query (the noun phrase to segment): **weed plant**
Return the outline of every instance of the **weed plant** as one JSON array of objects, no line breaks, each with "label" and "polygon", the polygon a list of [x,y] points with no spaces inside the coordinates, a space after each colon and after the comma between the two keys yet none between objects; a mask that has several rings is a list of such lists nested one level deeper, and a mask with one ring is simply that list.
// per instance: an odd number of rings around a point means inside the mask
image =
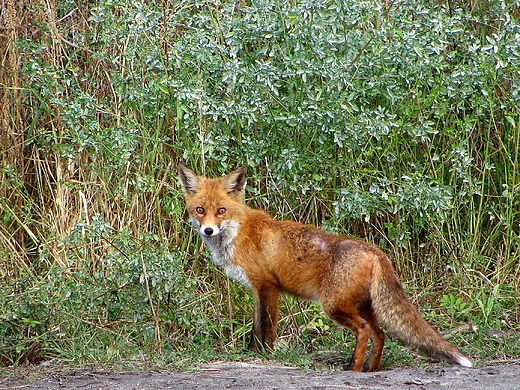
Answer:
[{"label": "weed plant", "polygon": [[[210,264],[206,251],[187,223],[176,171],[180,160],[208,175],[220,175],[241,164],[248,168],[247,202],[280,218],[294,219],[374,242],[388,252],[411,297],[427,319],[441,330],[455,329],[450,338],[477,360],[506,359],[520,355],[519,271],[520,235],[520,9],[517,1],[384,1],[362,0],[322,1],[144,1],[140,0],[76,1],[7,0],[1,10],[0,119],[0,364],[11,365],[57,358],[76,363],[104,363],[136,359],[186,364],[216,357],[240,358],[251,325],[252,297]],[[316,305],[284,298],[276,358],[311,366],[313,357],[333,348],[339,356],[350,353],[352,336],[329,321]],[[404,364],[407,352],[401,351],[386,366]]]}]

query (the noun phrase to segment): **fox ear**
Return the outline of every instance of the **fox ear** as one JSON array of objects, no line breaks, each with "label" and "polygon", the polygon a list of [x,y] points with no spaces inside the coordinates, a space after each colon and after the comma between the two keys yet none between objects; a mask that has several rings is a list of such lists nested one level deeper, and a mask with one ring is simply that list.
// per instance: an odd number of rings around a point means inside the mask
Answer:
[{"label": "fox ear", "polygon": [[236,196],[242,196],[245,190],[246,184],[246,169],[243,167],[239,167],[226,176],[224,179],[223,185],[226,190],[228,194]]},{"label": "fox ear", "polygon": [[180,178],[183,191],[186,195],[195,193],[196,191],[200,189],[200,180],[198,176],[189,168],[182,164],[178,164],[178,173]]}]

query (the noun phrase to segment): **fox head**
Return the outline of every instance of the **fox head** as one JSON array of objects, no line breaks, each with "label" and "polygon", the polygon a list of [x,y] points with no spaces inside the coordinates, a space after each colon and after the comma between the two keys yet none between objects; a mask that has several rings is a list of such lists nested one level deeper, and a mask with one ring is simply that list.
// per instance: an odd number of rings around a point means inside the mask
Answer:
[{"label": "fox head", "polygon": [[213,237],[219,235],[222,231],[231,226],[236,227],[237,222],[237,218],[243,204],[243,199],[246,183],[246,171],[244,167],[240,167],[223,177],[210,179],[204,176],[199,176],[194,172],[183,164],[179,164],[178,171],[186,201],[186,205],[192,222],[199,232],[204,237]]}]

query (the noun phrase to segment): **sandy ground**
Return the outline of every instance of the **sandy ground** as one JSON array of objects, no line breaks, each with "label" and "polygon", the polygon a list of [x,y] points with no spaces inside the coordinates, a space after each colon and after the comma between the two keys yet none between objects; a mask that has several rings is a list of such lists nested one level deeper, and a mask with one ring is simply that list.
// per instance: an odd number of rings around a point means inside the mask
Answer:
[{"label": "sandy ground", "polygon": [[331,389],[418,389],[468,389],[475,390],[520,389],[520,361],[512,361],[484,367],[464,368],[457,366],[448,367],[433,365],[429,368],[396,368],[375,373],[357,373],[341,371],[318,371],[302,370],[264,361],[257,360],[249,362],[217,362],[201,364],[196,372],[181,372],[145,370],[130,372],[117,372],[113,370],[95,369],[86,367],[78,368],[50,367],[45,365],[27,368],[13,368],[5,369],[0,377],[0,389],[91,389],[114,390],[160,389]]}]

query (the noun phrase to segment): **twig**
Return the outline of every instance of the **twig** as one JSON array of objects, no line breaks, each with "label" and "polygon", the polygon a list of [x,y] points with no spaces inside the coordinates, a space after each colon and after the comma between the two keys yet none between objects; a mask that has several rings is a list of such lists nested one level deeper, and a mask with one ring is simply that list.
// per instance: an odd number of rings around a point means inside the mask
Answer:
[{"label": "twig", "polygon": [[148,276],[144,259],[142,252],[141,253],[141,259],[143,272],[146,288],[147,293],[151,308],[152,314],[154,319],[156,338],[157,338],[158,350],[159,355],[162,355],[161,339],[160,330],[159,320],[153,303],[149,286]]}]

